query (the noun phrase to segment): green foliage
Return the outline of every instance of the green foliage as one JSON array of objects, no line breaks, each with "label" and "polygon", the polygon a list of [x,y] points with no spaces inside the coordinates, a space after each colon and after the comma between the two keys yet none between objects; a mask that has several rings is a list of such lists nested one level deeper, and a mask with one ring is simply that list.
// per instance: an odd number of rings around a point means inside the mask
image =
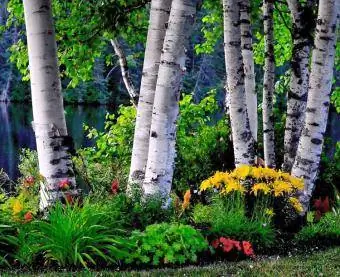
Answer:
[{"label": "green foliage", "polygon": [[337,142],[335,151],[334,156],[331,160],[325,153],[322,154],[321,159],[320,168],[322,169],[319,175],[317,182],[324,186],[326,185],[331,188],[337,188],[339,184],[340,180],[340,142]]},{"label": "green foliage", "polygon": [[38,155],[36,151],[28,149],[22,149],[19,158],[19,163],[18,168],[22,178],[25,178],[30,176],[34,177],[37,181],[40,177],[38,161]]},{"label": "green foliage", "polygon": [[212,198],[212,203],[208,205],[197,204],[194,208],[193,215],[193,219],[196,224],[205,225],[209,226],[207,233],[215,237],[218,236],[223,236],[239,240],[245,240],[249,241],[257,247],[255,248],[264,248],[273,244],[275,240],[275,234],[271,220],[271,216],[263,214],[261,220],[256,218],[249,218],[247,215],[245,204],[241,197],[233,197],[233,199],[218,196]]},{"label": "green foliage", "polygon": [[[57,203],[49,212],[47,221],[40,220],[32,223],[28,235],[32,237],[30,249],[35,249],[36,255],[41,254],[47,263],[57,264],[60,266],[81,266],[87,268],[90,264],[94,265],[99,261],[109,263],[114,263],[126,256],[129,244],[123,238],[123,231],[119,229],[119,224],[110,216],[111,214],[105,205],[98,204],[91,204],[85,200],[83,206],[78,205],[72,206],[63,206]],[[28,247],[27,244],[23,247]]]},{"label": "green foliage", "polygon": [[338,85],[332,93],[331,98],[331,102],[334,106],[336,109],[337,113],[340,113],[340,88]]},{"label": "green foliage", "polygon": [[180,116],[178,121],[177,142],[177,153],[176,166],[174,176],[174,190],[183,192],[189,188],[189,186],[193,186],[205,179],[218,169],[226,168],[227,151],[231,149],[229,138],[230,131],[227,125],[224,115],[218,120],[219,107],[215,98],[215,91],[211,91],[200,103],[194,103],[191,95],[185,95],[180,102]]},{"label": "green foliage", "polygon": [[319,222],[313,223],[315,222],[309,222],[307,226],[303,227],[297,235],[295,239],[300,242],[309,243],[316,242],[323,239],[334,241],[339,241],[340,237],[340,212],[339,211],[335,212],[331,212],[327,213],[321,218]]},{"label": "green foliage", "polygon": [[9,266],[9,260],[14,258],[14,251],[15,251],[18,245],[18,240],[15,236],[15,227],[6,219],[8,218],[4,218],[2,213],[0,213],[0,266],[5,265]]},{"label": "green foliage", "polygon": [[193,262],[197,262],[197,254],[207,249],[208,245],[203,236],[196,230],[190,226],[179,224],[171,224],[163,223],[159,224],[149,225],[144,232],[135,231],[132,235],[131,240],[136,241],[137,247],[126,260],[127,263],[137,263],[157,265],[164,264],[182,264],[188,261]]}]

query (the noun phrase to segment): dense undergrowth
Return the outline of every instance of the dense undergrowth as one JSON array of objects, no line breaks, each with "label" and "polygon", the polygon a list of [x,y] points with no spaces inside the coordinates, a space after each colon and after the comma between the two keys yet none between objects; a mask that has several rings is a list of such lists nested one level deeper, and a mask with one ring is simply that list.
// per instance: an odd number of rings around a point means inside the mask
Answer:
[{"label": "dense undergrowth", "polygon": [[[130,159],[135,113],[132,107],[121,108],[117,118],[107,115],[106,130],[102,132],[86,127],[90,137],[95,140],[95,147],[79,150],[74,158],[78,183],[84,191],[83,199],[76,199],[67,195],[67,180],[62,180],[60,186],[65,195],[64,204],[58,203],[44,215],[38,211],[39,185],[43,180],[38,171],[36,153],[28,150],[23,151],[19,168],[22,176],[17,181],[16,191],[11,193],[4,191],[0,195],[0,266],[26,270],[48,269],[53,270],[60,268],[74,269],[125,268],[147,268],[211,263],[217,260],[239,261],[246,259],[256,260],[263,255],[287,255],[320,249],[340,244],[340,220],[339,197],[336,188],[332,193],[315,196],[311,203],[311,209],[302,221],[301,229],[291,228],[300,218],[301,205],[295,195],[303,186],[303,181],[281,171],[267,168],[243,166],[233,170],[227,156],[231,148],[228,142],[229,131],[225,123],[226,119],[217,117],[218,108],[213,93],[196,105],[190,96],[185,96],[181,103],[181,116],[179,121],[176,170],[174,178],[174,188],[169,200],[155,198],[144,201],[138,188],[133,188],[131,198],[124,195]],[[339,146],[333,161],[326,161],[319,183],[335,184],[338,172]]]}]

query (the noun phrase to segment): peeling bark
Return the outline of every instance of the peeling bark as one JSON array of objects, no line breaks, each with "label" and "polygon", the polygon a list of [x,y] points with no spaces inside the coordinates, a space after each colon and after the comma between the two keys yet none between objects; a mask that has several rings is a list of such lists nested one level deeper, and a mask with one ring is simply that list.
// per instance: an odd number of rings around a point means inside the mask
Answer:
[{"label": "peeling bark", "polygon": [[168,21],[169,17],[172,0],[152,0],[151,5],[149,24],[144,61],[143,70],[138,105],[134,138],[129,177],[128,192],[133,184],[137,185],[141,187],[144,180],[145,172],[148,156],[151,121],[157,80],[161,55],[166,29],[166,25]]},{"label": "peeling bark", "polygon": [[196,11],[196,0],[173,0],[171,10],[168,27],[164,42],[156,89],[153,111],[151,128],[150,143],[145,179],[143,184],[144,196],[150,196],[159,195],[166,200],[170,193],[175,163],[174,165],[175,155],[176,123],[179,111],[178,105],[180,94],[180,86],[183,74],[185,70],[186,48],[188,44],[194,22]]},{"label": "peeling bark", "polygon": [[251,9],[250,4],[250,0],[240,0],[240,17],[241,39],[241,46],[243,59],[245,79],[244,81],[245,85],[246,98],[247,106],[247,110],[249,119],[250,128],[254,139],[257,143],[258,120],[257,109],[257,96],[255,88],[254,58],[253,54],[252,39],[252,34],[250,16]]},{"label": "peeling bark", "polygon": [[235,158],[235,165],[238,166],[244,164],[252,165],[255,161],[255,140],[251,132],[247,110],[246,96],[244,82],[244,71],[243,60],[241,52],[241,41],[240,18],[240,0],[223,0],[224,26],[224,43],[226,66],[228,93],[229,91],[229,98],[228,102],[229,108],[233,143]]},{"label": "peeling bark", "polygon": [[334,0],[320,0],[319,6],[315,40],[312,55],[311,71],[309,83],[309,93],[307,102],[305,122],[299,143],[296,158],[292,170],[292,175],[304,178],[305,186],[304,190],[300,193],[299,197],[304,209],[303,214],[307,211],[314,187],[314,183],[317,175],[324,139],[328,116],[334,64],[335,54],[336,31],[339,20],[340,1]]},{"label": "peeling bark", "polygon": [[265,40],[265,57],[264,74],[263,97],[262,109],[263,111],[263,135],[264,155],[264,159],[266,167],[275,168],[275,147],[274,126],[273,103],[273,97],[275,89],[275,68],[274,45],[274,25],[273,18],[274,0],[264,0],[263,7],[264,32]]},{"label": "peeling bark", "polygon": [[312,9],[313,1],[310,1],[304,6],[296,0],[287,0],[291,13],[293,24],[293,30],[292,34],[293,42],[292,58],[291,65],[292,71],[289,90],[287,100],[287,108],[284,143],[285,154],[282,169],[287,172],[291,171],[295,158],[299,140],[303,126],[305,115],[308,91],[309,71],[309,60],[312,43],[312,38],[310,34],[311,29],[313,29],[314,21]]},{"label": "peeling bark", "polygon": [[128,65],[125,54],[118,40],[116,39],[111,39],[110,41],[112,46],[113,46],[115,53],[118,57],[119,59],[119,63],[121,70],[122,78],[129,95],[131,99],[132,104],[137,107],[138,99],[138,94],[135,89],[130,75]]},{"label": "peeling bark", "polygon": [[71,157],[70,152],[72,149],[72,139],[68,136],[67,131],[64,113],[60,79],[59,74],[56,43],[52,15],[51,4],[51,0],[24,0],[24,5],[30,73],[33,113],[34,122],[32,123],[35,132],[40,172],[46,181],[41,184],[40,195],[40,209],[43,210],[55,202],[64,198],[64,194],[59,188],[59,181],[68,179],[70,187],[69,194],[75,196],[79,194],[76,186]]}]

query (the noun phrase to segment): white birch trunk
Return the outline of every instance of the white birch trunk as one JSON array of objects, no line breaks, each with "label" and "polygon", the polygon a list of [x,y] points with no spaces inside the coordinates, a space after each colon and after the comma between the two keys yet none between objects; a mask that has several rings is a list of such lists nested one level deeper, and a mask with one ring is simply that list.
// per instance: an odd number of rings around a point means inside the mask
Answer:
[{"label": "white birch trunk", "polygon": [[311,3],[302,7],[298,0],[288,0],[288,5],[291,12],[293,24],[293,35],[292,33],[293,42],[292,59],[291,63],[292,71],[288,95],[284,143],[284,147],[285,151],[284,156],[284,162],[282,166],[282,169],[287,172],[291,171],[295,158],[299,140],[303,126],[305,114],[308,91],[309,71],[309,60],[312,42],[310,37],[311,19],[308,23],[306,19],[308,9],[311,9]]},{"label": "white birch trunk", "polygon": [[141,187],[144,180],[149,148],[149,142],[152,112],[159,67],[161,55],[166,29],[166,25],[168,21],[169,17],[172,0],[152,0],[151,5],[149,24],[144,61],[143,70],[138,105],[134,138],[129,179],[128,192],[133,184]]},{"label": "white birch trunk", "polygon": [[250,0],[241,0],[240,2],[241,42],[241,46],[243,59],[245,79],[244,81],[245,85],[246,99],[247,105],[247,109],[251,131],[254,139],[257,143],[258,120],[257,109],[257,96],[255,88],[254,58],[253,54],[252,39],[252,34],[250,16],[251,9],[250,4]]},{"label": "white birch trunk", "polygon": [[300,138],[296,158],[292,170],[292,175],[304,178],[305,186],[304,191],[301,192],[299,197],[304,209],[303,215],[307,211],[314,187],[314,184],[317,174],[322,150],[328,115],[330,102],[330,95],[332,84],[333,70],[335,55],[335,49],[337,22],[339,22],[339,8],[340,2],[337,0],[320,0],[319,5],[315,39],[314,42],[315,48],[313,49],[312,58],[311,71],[309,83],[309,91],[307,103],[306,114],[303,130]]},{"label": "white birch trunk", "polygon": [[64,113],[60,79],[59,74],[57,55],[57,50],[52,15],[51,4],[51,0],[24,0],[25,21],[26,25],[30,72],[33,113],[34,122],[32,123],[35,132],[37,147],[40,173],[46,178],[45,182],[41,184],[40,197],[40,210],[44,209],[63,197],[63,193],[59,189],[59,182],[67,178],[70,183],[70,194],[74,195],[78,194],[76,187],[72,163],[71,156],[68,152],[72,139],[68,137]]},{"label": "white birch trunk", "polygon": [[263,111],[263,134],[264,156],[265,166],[275,168],[275,144],[274,131],[273,98],[274,93],[275,89],[275,67],[274,48],[273,11],[274,7],[273,0],[264,0],[263,5],[264,34],[265,36],[265,57],[264,74],[263,97],[262,109]]},{"label": "white birch trunk", "polygon": [[165,199],[169,196],[171,187],[174,169],[176,129],[176,122],[179,111],[178,103],[180,95],[180,87],[182,76],[185,70],[186,49],[191,33],[194,22],[196,11],[196,0],[173,0],[171,10],[168,27],[166,32],[159,70],[154,103],[151,128],[149,153],[143,188],[145,196],[152,196],[159,195]]},{"label": "white birch trunk", "polygon": [[112,46],[114,49],[115,53],[118,57],[121,70],[122,78],[129,95],[134,106],[137,106],[138,98],[138,96],[133,84],[129,71],[127,62],[126,57],[120,44],[117,39],[111,39],[110,41]]},{"label": "white birch trunk", "polygon": [[238,166],[244,164],[252,165],[255,161],[255,140],[250,129],[249,119],[247,111],[247,106],[245,89],[244,84],[244,73],[243,60],[241,50],[240,10],[240,0],[223,0],[224,26],[224,43],[227,77],[227,83],[229,95],[229,108],[235,159],[235,165]]}]

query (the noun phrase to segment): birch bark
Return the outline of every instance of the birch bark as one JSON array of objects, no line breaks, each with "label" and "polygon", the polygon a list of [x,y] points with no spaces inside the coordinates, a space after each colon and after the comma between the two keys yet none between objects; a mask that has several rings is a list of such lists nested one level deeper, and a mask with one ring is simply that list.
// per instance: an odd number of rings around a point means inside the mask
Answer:
[{"label": "birch bark", "polygon": [[254,58],[253,54],[252,39],[252,34],[250,16],[251,7],[250,6],[250,0],[240,0],[240,13],[241,41],[241,45],[244,67],[245,81],[244,79],[245,87],[246,97],[248,117],[249,117],[250,128],[254,139],[257,143],[258,118],[257,113],[257,96],[255,88]]},{"label": "birch bark", "polygon": [[304,209],[303,214],[307,211],[310,199],[313,191],[319,165],[327,122],[330,102],[330,95],[332,83],[333,70],[335,55],[336,29],[339,18],[340,2],[337,0],[320,0],[319,4],[316,30],[316,34],[314,42],[315,46],[312,53],[312,58],[311,71],[309,83],[309,91],[306,110],[306,115],[303,130],[300,138],[295,161],[292,170],[292,175],[304,178],[305,186],[304,190],[300,193],[299,197]]},{"label": "birch bark", "polygon": [[149,151],[147,165],[143,187],[145,196],[159,195],[163,198],[167,198],[170,193],[174,169],[176,128],[176,122],[179,111],[178,102],[180,97],[179,93],[182,76],[185,70],[186,49],[191,33],[194,22],[196,11],[196,0],[173,0],[171,10],[168,27],[166,32],[159,70],[154,103],[152,119]]},{"label": "birch bark", "polygon": [[292,36],[293,40],[292,61],[291,62],[292,72],[287,102],[287,107],[284,143],[285,154],[284,155],[284,162],[282,166],[282,169],[287,172],[291,171],[295,158],[299,140],[303,126],[305,114],[308,91],[309,71],[309,60],[311,49],[312,40],[310,37],[310,33],[312,18],[307,21],[307,17],[312,15],[311,11],[313,2],[309,1],[304,7],[296,0],[287,0],[289,8],[290,9],[293,23],[293,32]]},{"label": "birch bark", "polygon": [[69,153],[72,143],[72,139],[68,136],[67,131],[64,113],[60,79],[59,74],[55,36],[52,15],[51,4],[51,0],[23,0],[24,7],[29,59],[33,114],[34,122],[32,123],[35,132],[37,147],[40,173],[45,177],[45,182],[41,183],[40,196],[40,209],[43,210],[58,200],[63,198],[63,194],[58,187],[61,180],[67,179],[70,187],[69,194],[76,195],[79,193],[76,187],[71,157]]},{"label": "birch bark", "polygon": [[273,106],[273,98],[275,87],[275,69],[274,46],[273,13],[274,6],[273,4],[273,0],[264,0],[263,5],[264,34],[265,36],[265,57],[264,74],[263,97],[262,109],[263,113],[263,134],[264,156],[265,166],[275,168],[275,146],[274,129]]},{"label": "birch bark", "polygon": [[152,0],[151,5],[149,24],[144,61],[137,113],[133,147],[129,177],[128,192],[132,185],[135,184],[141,187],[144,180],[149,148],[150,131],[153,105],[160,61],[161,55],[166,29],[166,25],[168,21],[169,17],[172,0]]},{"label": "birch bark", "polygon": [[247,106],[245,89],[244,84],[244,73],[243,60],[241,50],[240,10],[240,0],[223,0],[224,26],[224,45],[226,65],[227,80],[227,84],[229,96],[229,109],[232,131],[232,135],[235,159],[235,165],[238,166],[244,164],[252,165],[255,161],[255,140],[250,129],[249,119],[247,111]]}]

